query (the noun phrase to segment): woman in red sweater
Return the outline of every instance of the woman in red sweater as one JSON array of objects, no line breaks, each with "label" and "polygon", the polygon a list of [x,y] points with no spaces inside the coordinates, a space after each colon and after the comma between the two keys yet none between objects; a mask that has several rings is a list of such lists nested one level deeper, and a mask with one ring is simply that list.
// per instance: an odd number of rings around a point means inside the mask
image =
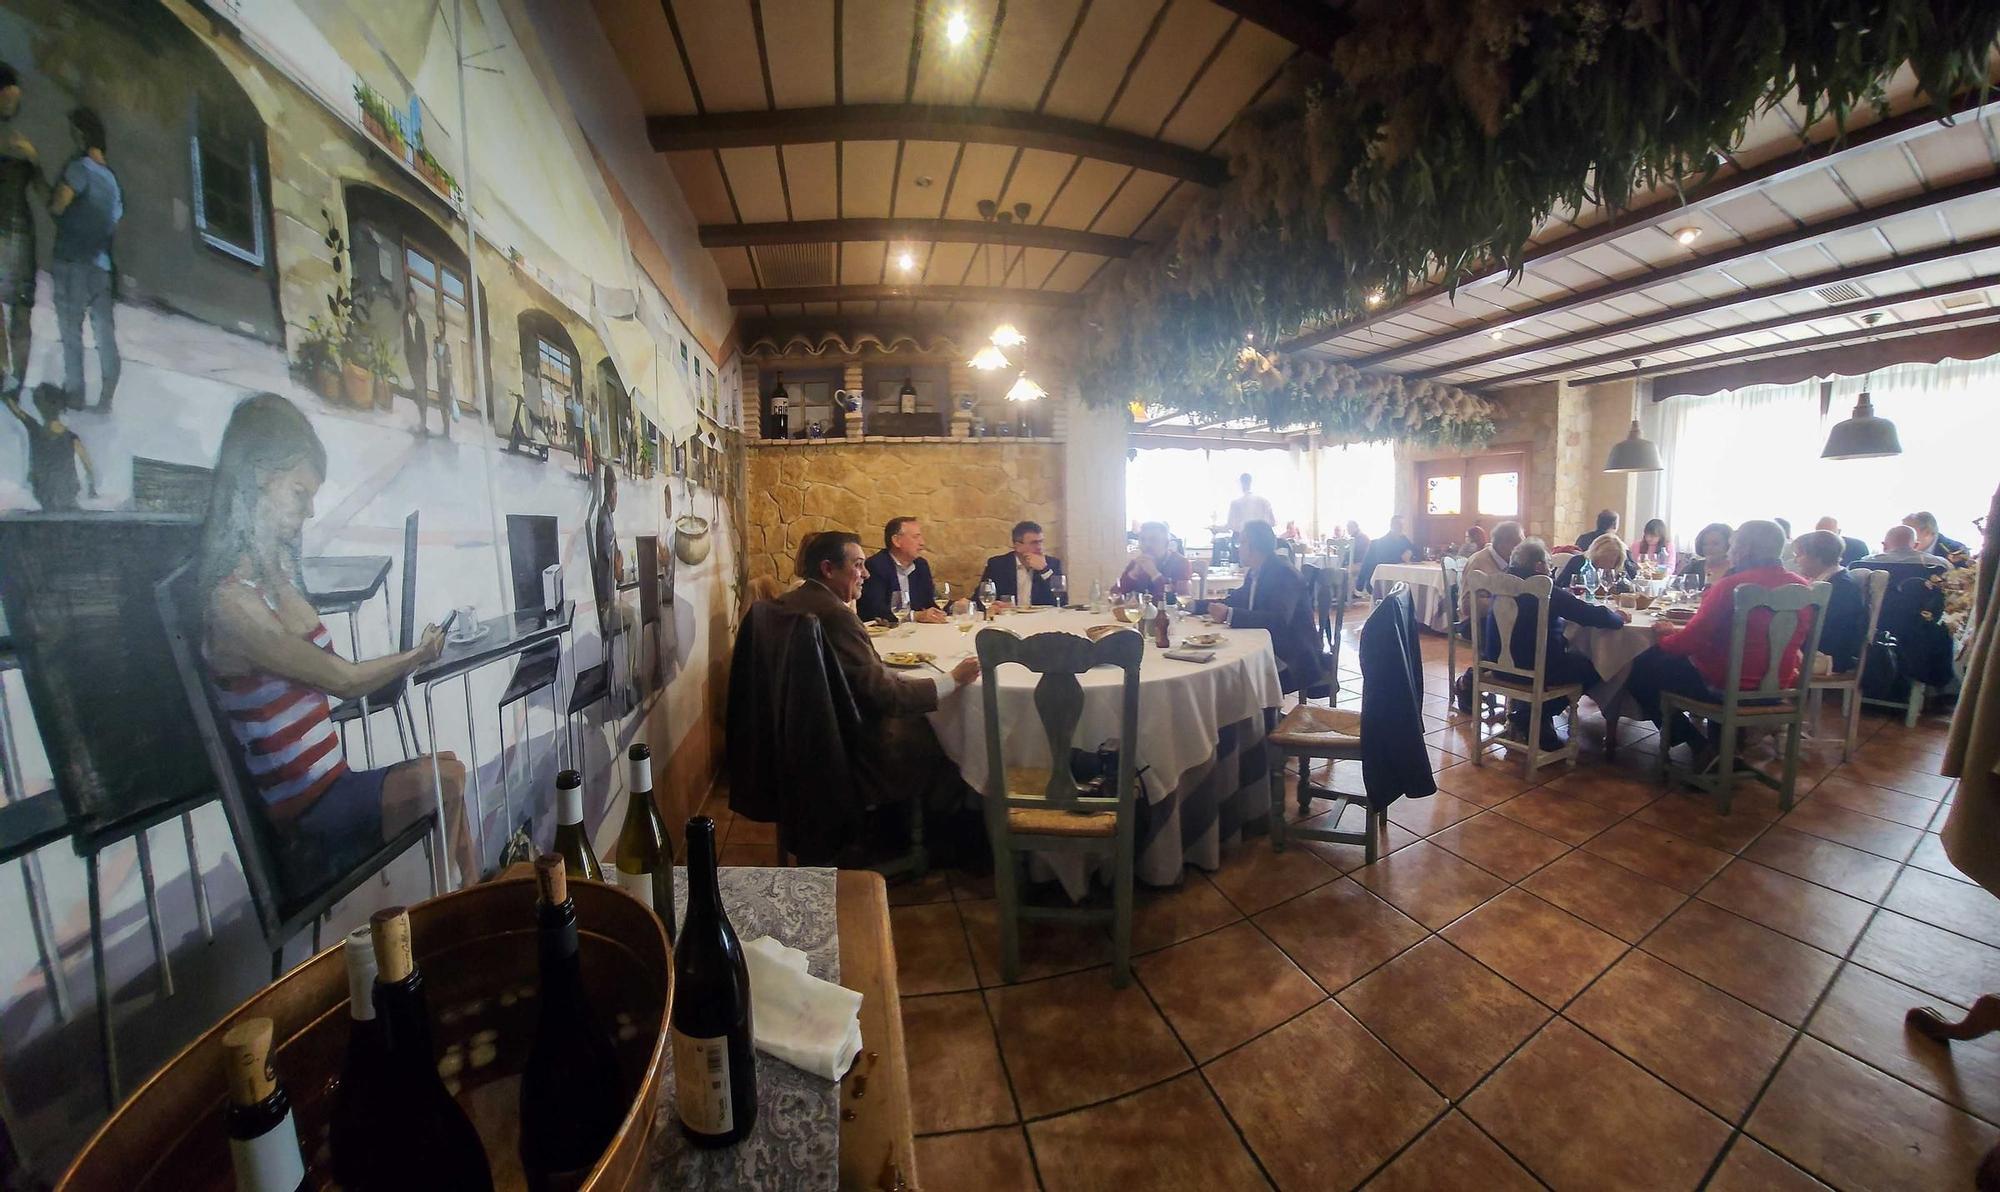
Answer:
[{"label": "woman in red sweater", "polygon": [[[1730,545],[1730,568],[1726,576],[1711,584],[1696,615],[1681,630],[1667,634],[1633,661],[1626,689],[1666,736],[1668,747],[1685,741],[1694,751],[1698,770],[1712,761],[1712,743],[1682,715],[1670,727],[1663,718],[1660,696],[1667,692],[1710,701],[1721,699],[1720,689],[1727,680],[1733,613],[1733,590],[1747,584],[1770,587],[1808,582],[1778,562],[1785,543],[1784,531],[1772,521],[1748,521],[1736,529]],[[1769,611],[1753,616],[1748,623],[1740,685],[1746,689],[1762,684],[1767,666]],[[1802,647],[1811,624],[1802,616],[1780,659],[1780,680],[1788,685],[1796,680]]]}]

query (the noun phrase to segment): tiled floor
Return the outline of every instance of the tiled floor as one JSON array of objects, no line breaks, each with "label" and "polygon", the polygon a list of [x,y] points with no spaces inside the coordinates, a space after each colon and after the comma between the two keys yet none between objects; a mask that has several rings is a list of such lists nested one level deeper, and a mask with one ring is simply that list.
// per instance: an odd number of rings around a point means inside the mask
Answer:
[{"label": "tiled floor", "polygon": [[[1841,765],[1837,745],[1810,745],[1796,810],[1782,815],[1774,795],[1742,792],[1730,817],[1655,781],[1656,736],[1626,725],[1618,758],[1603,757],[1603,723],[1587,704],[1582,764],[1544,769],[1530,787],[1517,761],[1470,766],[1467,737],[1444,722],[1442,643],[1427,640],[1426,703],[1442,793],[1393,807],[1388,855],[1364,868],[1357,848],[1296,846],[1281,855],[1261,836],[1227,848],[1219,873],[1187,870],[1180,889],[1140,894],[1132,987],[1110,986],[1104,934],[1039,924],[1024,931],[1024,982],[1000,984],[991,880],[944,873],[890,890],[919,1141],[919,1173],[925,1189],[1383,1188],[1960,1188],[2000,1133],[2000,1037],[1944,1048],[1905,1031],[1904,1010],[1929,1004],[1954,1017],[1980,993],[2000,990],[2000,900],[1956,878],[1937,837],[1954,784],[1936,773],[1946,722],[1932,717],[1913,729],[1871,714],[1852,761]],[[740,821],[725,836],[724,862],[768,863],[769,842]]]}]

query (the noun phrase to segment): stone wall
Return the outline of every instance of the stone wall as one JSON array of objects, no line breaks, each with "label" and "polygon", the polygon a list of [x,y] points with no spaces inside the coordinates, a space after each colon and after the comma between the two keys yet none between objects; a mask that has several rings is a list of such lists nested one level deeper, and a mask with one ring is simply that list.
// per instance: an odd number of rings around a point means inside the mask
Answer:
[{"label": "stone wall", "polygon": [[1042,524],[1052,554],[1065,554],[1064,447],[1058,442],[826,442],[788,446],[750,445],[746,542],[751,580],[764,576],[788,584],[797,547],[806,534],[831,528],[857,532],[870,553],[880,548],[882,525],[893,516],[918,516],[924,521],[929,562],[936,578],[964,589],[977,579],[987,557],[1008,550],[1011,525],[1026,518]]},{"label": "stone wall", "polygon": [[1602,469],[1613,448],[1627,436],[1632,418],[1632,382],[1620,381],[1585,389],[1591,408],[1590,433],[1581,459],[1588,478],[1585,506],[1593,517],[1598,509],[1609,508],[1621,514],[1621,535],[1629,542],[1657,511],[1639,508],[1636,498],[1637,475],[1605,473]]},{"label": "stone wall", "polygon": [[1602,458],[1590,460],[1594,419],[1588,390],[1574,389],[1564,380],[1556,383],[1556,465],[1551,533],[1561,537],[1571,537],[1595,525],[1595,513],[1603,506],[1591,502],[1594,479],[1601,474]]}]

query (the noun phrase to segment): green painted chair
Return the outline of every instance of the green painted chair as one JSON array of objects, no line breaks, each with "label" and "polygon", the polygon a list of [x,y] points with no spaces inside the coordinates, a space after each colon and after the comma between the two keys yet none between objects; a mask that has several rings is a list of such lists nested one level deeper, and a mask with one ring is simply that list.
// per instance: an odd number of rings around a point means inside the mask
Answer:
[{"label": "green painted chair", "polygon": [[[1716,724],[1721,735],[1714,773],[1696,773],[1691,767],[1672,761],[1664,741],[1659,753],[1661,779],[1669,783],[1677,777],[1686,784],[1716,794],[1720,813],[1730,813],[1734,781],[1739,777],[1755,778],[1778,792],[1782,810],[1792,809],[1811,672],[1810,659],[1815,656],[1831,588],[1825,581],[1809,585],[1789,584],[1771,588],[1748,584],[1735,588],[1728,668],[1721,701],[1710,701],[1669,693],[1661,697],[1663,718],[1670,721],[1677,711]],[[1736,754],[1742,730],[1785,731],[1783,772],[1776,775],[1746,764],[1738,767]],[[1763,680],[1747,690],[1742,685],[1749,619],[1759,610],[1770,613]],[[1780,663],[1785,647],[1797,629],[1801,616],[1809,617],[1797,675],[1790,685],[1781,684]]]},{"label": "green painted chair", "polygon": [[1457,651],[1462,646],[1471,650],[1476,658],[1477,648],[1473,641],[1459,632],[1462,593],[1468,592],[1466,576],[1466,558],[1447,557],[1439,561],[1448,610],[1448,622],[1445,632],[1447,640],[1447,661],[1445,678],[1447,701],[1446,721],[1449,726],[1470,718],[1458,708],[1454,687],[1460,674],[1456,662]]},{"label": "green painted chair", "polygon": [[1866,629],[1855,667],[1851,671],[1812,676],[1809,685],[1809,703],[1806,720],[1810,732],[1816,735],[1821,722],[1820,712],[1824,693],[1830,691],[1839,692],[1842,703],[1843,734],[1840,739],[1843,763],[1850,760],[1853,746],[1857,738],[1862,704],[1861,687],[1871,646],[1874,641],[1890,578],[1888,571],[1864,570],[1853,573],[1862,587],[1867,610]]},{"label": "green painted chair", "polygon": [[[988,761],[984,807],[994,854],[995,890],[999,908],[1002,975],[1010,983],[1019,977],[1019,921],[1027,919],[1113,923],[1113,985],[1122,987],[1130,983],[1139,676],[1145,643],[1139,632],[1118,629],[1094,641],[1074,634],[1047,632],[1024,638],[998,627],[981,630],[975,643],[980,662]],[[1119,762],[1114,795],[1078,787],[1068,765],[1073,747],[1093,749],[1100,743],[1075,740],[1084,709],[1084,692],[1078,677],[1102,665],[1123,669]],[[1018,866],[1028,851],[1106,854],[1111,860],[1113,905],[1109,912],[1093,907],[1025,906],[1020,899]],[[998,684],[999,668],[1018,663],[1039,676],[1033,697],[1053,764],[1047,769],[1010,768],[1005,765]]]},{"label": "green painted chair", "polygon": [[[1489,694],[1529,707],[1528,728],[1519,741],[1510,736],[1506,716],[1479,716],[1475,722],[1476,746],[1472,762],[1483,767],[1489,744],[1499,744],[1508,754],[1525,753],[1527,757],[1526,779],[1532,784],[1542,764],[1566,760],[1573,768],[1577,761],[1580,740],[1576,723],[1577,707],[1583,693],[1582,684],[1548,685],[1547,658],[1553,581],[1547,574],[1523,579],[1506,573],[1474,572],[1467,581],[1472,591],[1470,610],[1473,652],[1473,705],[1482,709]],[[1569,738],[1561,750],[1545,750],[1540,745],[1541,707],[1557,699],[1567,699]],[[1513,648],[1515,628],[1522,614],[1518,597],[1531,598],[1535,628],[1532,655],[1519,658]],[[1499,637],[1492,660],[1486,660],[1488,612]]]}]

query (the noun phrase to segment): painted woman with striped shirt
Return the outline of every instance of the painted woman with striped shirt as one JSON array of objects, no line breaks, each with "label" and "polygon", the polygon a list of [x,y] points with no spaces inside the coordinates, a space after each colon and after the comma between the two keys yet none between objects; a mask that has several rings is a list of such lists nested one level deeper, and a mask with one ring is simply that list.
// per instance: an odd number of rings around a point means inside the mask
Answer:
[{"label": "painted woman with striped shirt", "polygon": [[[326,449],[302,412],[282,396],[263,392],[243,400],[233,412],[219,451],[200,557],[199,588],[205,601],[203,649],[210,680],[238,748],[281,844],[295,862],[347,855],[357,846],[378,845],[436,807],[430,755],[371,770],[349,769],[330,715],[329,699],[359,698],[435,659],[443,648],[443,631],[429,626],[412,650],[354,662],[335,654],[331,638],[303,589],[300,572],[301,534],[325,475]],[[465,766],[449,752],[438,755],[449,844],[462,872],[476,878],[480,871],[466,832],[463,799]]]}]

